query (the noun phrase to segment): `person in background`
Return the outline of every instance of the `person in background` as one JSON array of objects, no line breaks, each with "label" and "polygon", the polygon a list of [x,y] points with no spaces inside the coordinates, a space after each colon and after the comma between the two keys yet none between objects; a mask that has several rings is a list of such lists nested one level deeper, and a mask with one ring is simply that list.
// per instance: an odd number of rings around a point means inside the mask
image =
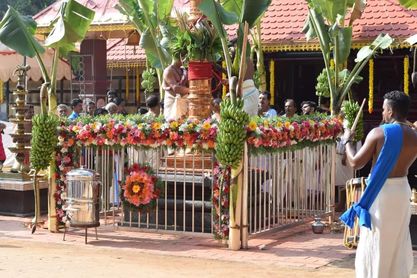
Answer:
[{"label": "person in background", "polygon": [[113,99],[117,97],[117,93],[115,91],[111,90],[110,89],[107,93],[107,103],[113,102]]},{"label": "person in background", "polygon": [[96,105],[94,101],[90,100],[87,101],[86,110],[87,114],[91,116],[94,116],[96,108]]},{"label": "person in background", "polygon": [[0,123],[0,172],[2,172],[3,164],[5,162],[6,158],[5,150],[3,144],[3,139],[2,135],[4,134],[4,130],[6,127],[6,125],[2,123]]},{"label": "person in background", "polygon": [[160,115],[161,111],[159,97],[155,95],[150,95],[145,101],[146,105],[148,109],[149,110],[147,114],[153,116],[153,117],[157,117]]},{"label": "person in background", "polygon": [[243,110],[250,116],[254,116],[258,115],[259,92],[259,91],[255,86],[253,79],[254,71],[254,67],[253,62],[249,59],[247,59],[247,67],[244,79],[242,86],[242,97],[244,101],[244,105]]},{"label": "person in background", "polygon": [[109,114],[107,110],[104,108],[97,108],[94,113],[94,116],[105,115]]},{"label": "person in background", "polygon": [[283,115],[284,116],[288,118],[293,118],[296,112],[296,105],[294,100],[292,99],[288,99],[285,101],[285,105],[284,107],[285,111]]},{"label": "person in background", "polygon": [[106,104],[105,98],[103,97],[97,97],[96,102],[96,106],[97,110],[99,108],[103,108]]},{"label": "person in background", "polygon": [[111,102],[109,103],[105,106],[105,110],[107,110],[109,115],[117,114],[118,112],[118,107],[115,103]]},{"label": "person in background", "polygon": [[71,103],[71,107],[73,111],[69,117],[67,118],[72,121],[78,118],[83,110],[83,102],[81,99],[77,98],[74,98]]},{"label": "person in background", "polygon": [[270,107],[271,94],[267,91],[263,92],[259,95],[259,116],[262,117],[268,118],[272,117],[277,116],[277,113],[275,109],[271,108]]},{"label": "person in background", "polygon": [[188,78],[185,71],[183,70],[181,56],[177,57],[174,57],[171,64],[164,70],[163,75],[163,83],[162,85],[165,92],[164,99],[164,118],[167,120],[176,120],[188,114],[188,101],[186,97],[189,93],[189,89],[187,86],[187,80]]},{"label": "person in background", "polygon": [[331,114],[330,103],[330,98],[321,98],[320,105],[316,110],[321,113]]},{"label": "person in background", "polygon": [[315,102],[311,101],[303,101],[301,104],[301,108],[303,116],[304,115],[310,115],[315,113],[316,107],[317,106]]},{"label": "person in background", "polygon": [[69,113],[70,115],[69,110],[70,110],[68,106],[64,104],[59,104],[57,107],[57,112],[58,116],[64,118],[68,117]]},{"label": "person in background", "polygon": [[147,114],[149,111],[146,107],[138,107],[137,112],[138,114],[143,115]]},{"label": "person in background", "polygon": [[220,105],[222,101],[222,99],[220,98],[214,98],[211,104],[212,116],[211,115],[212,120],[217,120],[215,121],[220,122]]},{"label": "person in background", "polygon": [[117,105],[117,113],[119,114],[126,115],[128,114],[126,110],[125,109],[125,100],[119,97],[116,97],[111,101]]}]

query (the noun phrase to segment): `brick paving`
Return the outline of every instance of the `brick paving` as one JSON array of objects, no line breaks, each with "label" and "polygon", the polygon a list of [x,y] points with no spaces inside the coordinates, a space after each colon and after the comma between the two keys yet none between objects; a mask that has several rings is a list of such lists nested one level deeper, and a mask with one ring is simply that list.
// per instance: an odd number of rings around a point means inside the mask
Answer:
[{"label": "brick paving", "polygon": [[[252,236],[249,241],[249,250],[231,251],[225,245],[208,235],[201,235],[177,233],[162,233],[139,230],[132,228],[118,228],[111,226],[102,226],[98,228],[98,241],[94,236],[94,229],[89,229],[88,236],[88,245],[92,247],[96,246],[104,248],[116,249],[120,248],[136,250],[140,252],[158,255],[190,257],[204,259],[240,262],[249,262],[261,265],[271,265],[315,269],[350,258],[355,251],[344,248],[342,244],[343,234],[333,234],[326,230],[324,234],[318,235],[311,233],[310,224],[306,224],[280,231],[264,233]],[[49,242],[74,245],[84,245],[84,230],[70,229],[65,241],[63,241],[63,233],[50,233],[44,229],[38,229],[33,236],[24,224],[29,222],[30,218],[21,218],[5,216],[0,216],[0,238],[6,238],[42,242]]]}]

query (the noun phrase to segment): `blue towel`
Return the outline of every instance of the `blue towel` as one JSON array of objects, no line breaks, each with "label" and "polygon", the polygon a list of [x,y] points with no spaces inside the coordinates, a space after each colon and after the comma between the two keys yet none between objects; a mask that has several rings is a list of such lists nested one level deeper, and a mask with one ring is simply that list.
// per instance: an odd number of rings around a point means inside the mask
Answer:
[{"label": "blue towel", "polygon": [[371,218],[369,212],[369,210],[386,181],[397,161],[402,148],[403,140],[403,133],[400,124],[386,124],[381,126],[384,132],[385,140],[377,160],[371,172],[370,176],[366,181],[367,186],[360,200],[345,212],[344,212],[340,218],[341,221],[351,228],[353,228],[355,217],[359,216],[359,225],[371,229]]}]

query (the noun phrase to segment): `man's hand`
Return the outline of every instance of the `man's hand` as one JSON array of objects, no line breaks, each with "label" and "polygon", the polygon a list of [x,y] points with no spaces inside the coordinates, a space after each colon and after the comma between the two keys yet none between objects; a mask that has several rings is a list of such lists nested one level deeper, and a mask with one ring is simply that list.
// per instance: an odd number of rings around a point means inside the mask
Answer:
[{"label": "man's hand", "polygon": [[345,128],[345,130],[343,136],[341,137],[341,141],[344,145],[348,142],[352,140],[354,136],[354,134],[349,128]]}]

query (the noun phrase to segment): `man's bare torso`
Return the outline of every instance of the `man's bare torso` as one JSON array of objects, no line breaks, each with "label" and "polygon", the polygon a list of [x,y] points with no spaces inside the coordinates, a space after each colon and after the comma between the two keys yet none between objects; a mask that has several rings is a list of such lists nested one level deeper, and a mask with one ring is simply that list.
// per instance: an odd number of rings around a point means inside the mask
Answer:
[{"label": "man's bare torso", "polygon": [[[400,177],[407,176],[409,168],[414,161],[417,157],[417,134],[416,130],[406,125],[401,124],[402,129],[403,133],[403,144],[398,161],[394,167],[389,177]],[[373,166],[376,161],[384,143],[384,134],[382,128],[379,127],[374,129],[371,136],[373,136],[376,143],[373,155]]]}]

